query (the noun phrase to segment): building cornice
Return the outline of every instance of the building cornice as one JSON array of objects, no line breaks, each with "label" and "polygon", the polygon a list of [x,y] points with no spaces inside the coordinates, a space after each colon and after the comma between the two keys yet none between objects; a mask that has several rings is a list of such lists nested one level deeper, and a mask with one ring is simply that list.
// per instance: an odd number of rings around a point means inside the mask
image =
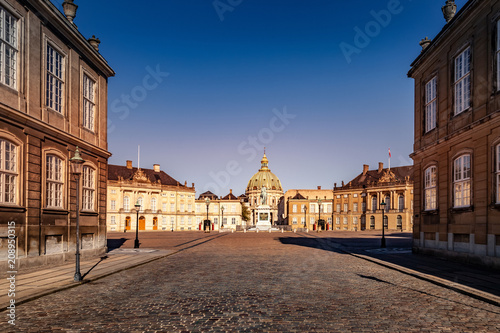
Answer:
[{"label": "building cornice", "polygon": [[103,149],[73,135],[59,129],[39,120],[7,106],[1,103],[0,104],[0,118],[7,121],[11,120],[12,122],[25,125],[26,126],[25,131],[35,130],[50,136],[61,139],[65,142],[76,146],[83,147],[96,155],[104,157],[108,159],[111,155],[111,153],[105,149]]},{"label": "building cornice", "polygon": [[51,25],[54,27],[55,31],[63,35],[75,48],[81,55],[89,60],[89,63],[95,66],[107,77],[111,77],[115,75],[115,73],[101,54],[91,46],[87,39],[79,32],[75,24],[71,23],[54,5],[50,0],[40,0],[36,1],[30,0],[20,0],[20,2],[29,5],[37,11],[39,15],[47,19],[42,21],[46,25]]}]

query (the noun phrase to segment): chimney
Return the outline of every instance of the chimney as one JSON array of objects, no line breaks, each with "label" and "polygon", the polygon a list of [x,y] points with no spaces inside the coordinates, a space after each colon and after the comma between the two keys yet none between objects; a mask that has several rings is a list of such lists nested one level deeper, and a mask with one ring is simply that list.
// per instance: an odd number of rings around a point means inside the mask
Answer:
[{"label": "chimney", "polygon": [[419,44],[422,48],[422,52],[431,44],[431,40],[427,37],[424,38],[426,39],[422,39],[419,43]]},{"label": "chimney", "polygon": [[184,186],[187,186],[187,182],[186,180]]},{"label": "chimney", "polygon": [[363,175],[366,175],[369,170],[369,165],[365,164],[363,166]]},{"label": "chimney", "polygon": [[383,170],[384,166],[382,162],[379,162],[378,173],[381,173]]},{"label": "chimney", "polygon": [[154,172],[160,172],[160,164],[154,164],[153,166]]},{"label": "chimney", "polygon": [[320,190],[321,190],[321,186],[317,186],[317,189]]},{"label": "chimney", "polygon": [[232,189],[230,189],[230,194],[232,194]]},{"label": "chimney", "polygon": [[92,37],[93,38],[88,39],[88,41],[91,45],[96,51],[99,51],[99,45],[101,42],[98,37],[97,39],[94,34]]},{"label": "chimney", "polygon": [[62,5],[64,12],[65,15],[70,22],[74,24],[74,22],[73,21],[76,16],[76,12],[78,7],[79,6],[73,3],[74,0],[65,0]]},{"label": "chimney", "polygon": [[132,162],[131,160],[127,160],[126,163],[126,165],[127,169],[131,169],[133,168],[132,166]]},{"label": "chimney", "polygon": [[195,183],[192,183],[192,188],[196,187],[195,186]]},{"label": "chimney", "polygon": [[454,1],[455,0],[447,0],[445,5],[442,7],[442,11],[445,19],[447,23],[451,21],[455,15],[457,10],[457,6]]}]

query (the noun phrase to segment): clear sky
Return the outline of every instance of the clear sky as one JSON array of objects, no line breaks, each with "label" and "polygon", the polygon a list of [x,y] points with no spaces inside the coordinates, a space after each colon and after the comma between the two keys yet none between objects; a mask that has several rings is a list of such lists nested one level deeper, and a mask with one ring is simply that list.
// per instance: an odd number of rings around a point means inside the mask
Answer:
[{"label": "clear sky", "polygon": [[[74,0],[79,7],[75,21],[85,38],[94,35],[101,39],[100,52],[118,74],[109,80],[109,151],[113,154],[108,163],[122,165],[130,158],[137,167],[137,145],[141,146],[141,167],[150,168],[157,162],[165,172],[181,182],[196,183],[197,195],[208,189],[219,195],[226,195],[231,187],[236,195],[244,193],[248,180],[259,168],[264,146],[266,146],[270,169],[279,177],[285,190],[316,187],[331,188],[334,182],[349,181],[362,171],[362,164],[369,164],[373,170],[379,162],[388,163],[388,147],[392,153],[391,166],[409,165],[413,144],[413,81],[406,76],[412,62],[420,52],[419,40],[427,36],[432,39],[445,24],[441,9],[446,0],[333,1],[329,0],[209,0],[116,1]],[[60,9],[63,0],[52,0]],[[459,10],[467,1],[459,0]]]}]

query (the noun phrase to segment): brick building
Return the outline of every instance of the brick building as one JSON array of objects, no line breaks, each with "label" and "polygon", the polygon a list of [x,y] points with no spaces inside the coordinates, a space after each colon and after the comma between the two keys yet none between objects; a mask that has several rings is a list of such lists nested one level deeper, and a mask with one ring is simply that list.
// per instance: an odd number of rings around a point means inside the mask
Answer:
[{"label": "brick building", "polygon": [[77,6],[71,1],[64,2],[66,17],[48,0],[1,0],[0,8],[0,265],[7,266],[7,222],[15,222],[15,232],[17,248],[17,260],[20,266],[33,266],[73,259],[75,250],[76,182],[70,171],[70,160],[78,146],[84,160],[80,199],[82,256],[97,255],[106,251],[106,184],[107,162],[110,155],[107,149],[107,92],[108,78],[115,74],[98,50],[99,40],[95,38],[85,39],[73,22]]},{"label": "brick building", "polygon": [[450,256],[494,266],[500,266],[500,2],[490,0],[478,1],[470,0],[455,15],[456,7],[453,1],[447,1],[443,8],[446,24],[433,40],[425,39],[421,41],[422,51],[412,64],[408,76],[415,80],[415,133],[413,158],[414,162],[415,198],[414,247],[416,251]]}]

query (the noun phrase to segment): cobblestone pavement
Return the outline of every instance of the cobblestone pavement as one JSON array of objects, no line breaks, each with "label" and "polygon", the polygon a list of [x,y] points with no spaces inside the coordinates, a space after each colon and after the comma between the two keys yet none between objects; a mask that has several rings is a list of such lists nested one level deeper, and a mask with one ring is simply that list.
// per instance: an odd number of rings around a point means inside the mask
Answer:
[{"label": "cobblestone pavement", "polygon": [[16,308],[16,331],[2,319],[0,331],[48,332],[297,332],[500,332],[500,308],[346,254],[337,252],[323,239],[303,233],[233,233],[208,236],[205,241],[169,257],[21,305]]}]

